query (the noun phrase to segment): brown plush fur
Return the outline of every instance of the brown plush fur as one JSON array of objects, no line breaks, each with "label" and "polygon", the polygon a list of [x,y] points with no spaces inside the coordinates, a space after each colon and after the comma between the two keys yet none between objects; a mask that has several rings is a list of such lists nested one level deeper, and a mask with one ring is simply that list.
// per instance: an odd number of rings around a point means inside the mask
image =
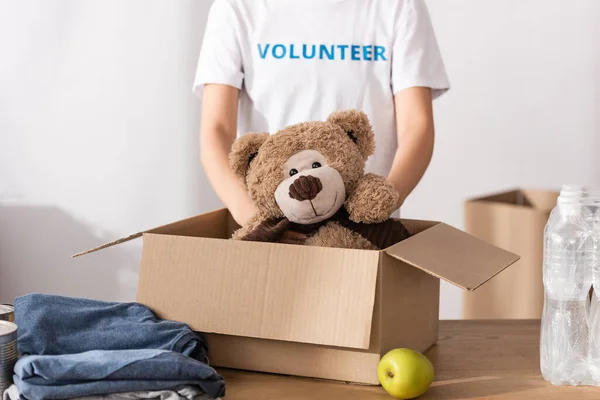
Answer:
[{"label": "brown plush fur", "polygon": [[349,135],[354,136],[357,140],[356,144],[365,161],[375,152],[375,142],[371,124],[367,117],[364,113],[353,110],[341,111],[334,112],[327,117],[327,122],[340,127]]},{"label": "brown plush fur", "polygon": [[[348,193],[352,193],[359,181],[363,177],[366,160],[374,151],[374,136],[370,125],[364,114],[354,110],[333,113],[327,121],[304,122],[289,126],[272,135],[255,133],[244,135],[234,143],[230,157],[232,168],[244,182],[263,219],[283,216],[273,196],[277,187],[284,178],[281,168],[292,155],[304,150],[314,149],[320,152],[327,158],[329,165],[341,174]],[[348,136],[347,129],[357,138],[357,144]],[[258,152],[256,156],[248,163],[251,154]],[[357,124],[354,130],[350,129],[353,123]]]},{"label": "brown plush fur", "polygon": [[355,190],[351,193],[346,202],[345,206],[349,213],[352,220],[356,222],[373,223],[382,222],[388,218],[394,211],[399,201],[399,194],[394,188],[384,177],[373,174],[366,174],[359,182]]},{"label": "brown plush fur", "polygon": [[259,225],[260,225],[263,219],[258,213],[250,219],[245,225],[233,232],[232,239],[240,240],[249,233],[253,230]]},{"label": "brown plush fur", "polygon": [[[291,156],[303,150],[316,150],[326,158],[328,165],[339,172],[343,180],[346,191],[347,199],[344,205],[349,214],[350,220],[356,222],[371,223],[385,221],[397,207],[398,193],[385,178],[371,174],[364,175],[365,161],[373,154],[375,147],[375,140],[370,122],[364,113],[354,110],[333,112],[325,121],[304,122],[289,126],[271,135],[264,133],[255,133],[244,135],[235,142],[230,157],[232,168],[248,189],[251,198],[260,212],[252,220],[233,235],[233,239],[241,239],[264,221],[285,217],[276,202],[274,194],[277,188],[284,179],[283,166]],[[313,245],[369,249],[375,248],[365,238],[336,223],[329,223],[308,239],[304,244]]]},{"label": "brown plush fur", "polygon": [[249,167],[249,161],[257,154],[258,150],[269,137],[269,133],[248,133],[243,138],[243,140],[238,140],[234,142],[229,156],[229,160],[234,173],[241,177],[245,177]]},{"label": "brown plush fur", "polygon": [[331,222],[319,229],[318,234],[310,237],[304,242],[305,245],[353,249],[372,250],[378,250],[377,247],[361,236],[357,233],[351,231],[335,222]]}]

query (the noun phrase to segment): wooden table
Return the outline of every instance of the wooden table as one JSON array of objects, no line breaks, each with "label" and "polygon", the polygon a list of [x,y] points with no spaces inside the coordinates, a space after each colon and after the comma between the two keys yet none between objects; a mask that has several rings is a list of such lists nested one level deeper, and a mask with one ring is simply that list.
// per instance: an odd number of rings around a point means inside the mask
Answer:
[{"label": "wooden table", "polygon": [[[558,387],[544,381],[539,370],[539,321],[441,321],[440,326],[440,338],[438,344],[425,353],[434,365],[436,376],[430,390],[418,400],[490,399],[495,400],[501,399],[600,400],[600,388],[588,387]],[[227,387],[226,400],[320,399],[335,400],[367,400],[371,399],[394,400],[379,386],[366,386],[294,377],[229,370],[218,370],[225,376]]]}]

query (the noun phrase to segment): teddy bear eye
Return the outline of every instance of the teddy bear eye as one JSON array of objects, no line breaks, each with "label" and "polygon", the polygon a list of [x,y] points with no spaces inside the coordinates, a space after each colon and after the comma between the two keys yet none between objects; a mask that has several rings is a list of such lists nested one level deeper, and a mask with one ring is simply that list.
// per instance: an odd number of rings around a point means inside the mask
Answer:
[{"label": "teddy bear eye", "polygon": [[289,175],[292,176],[298,173],[298,170],[294,168],[289,171]]},{"label": "teddy bear eye", "polygon": [[321,167],[321,163],[317,162],[315,162],[312,164],[312,168],[319,168]]}]

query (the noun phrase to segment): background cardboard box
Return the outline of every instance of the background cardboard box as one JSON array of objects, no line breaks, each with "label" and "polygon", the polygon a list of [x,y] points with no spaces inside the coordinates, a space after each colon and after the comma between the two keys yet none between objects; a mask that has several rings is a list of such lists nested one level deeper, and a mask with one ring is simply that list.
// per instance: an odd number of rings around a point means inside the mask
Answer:
[{"label": "background cardboard box", "polygon": [[225,367],[372,384],[378,384],[377,365],[381,356],[393,348],[405,346],[423,352],[437,341],[438,335],[439,303],[439,279],[444,279],[468,291],[474,290],[508,266],[518,260],[518,256],[444,224],[431,221],[403,220],[413,237],[381,251],[352,250],[230,240],[231,234],[237,227],[228,211],[223,209],[131,235],[88,251],[83,254],[143,236],[143,247],[137,296],[137,301],[150,307],[162,318],[185,322],[193,329],[207,334],[211,366]]},{"label": "background cardboard box", "polygon": [[465,207],[465,230],[472,235],[500,247],[520,255],[522,259],[474,292],[464,294],[464,319],[537,319],[542,317],[544,294],[542,279],[543,247],[544,230],[551,211],[555,206],[559,193],[555,191],[548,191],[521,189],[515,189],[467,200]]}]

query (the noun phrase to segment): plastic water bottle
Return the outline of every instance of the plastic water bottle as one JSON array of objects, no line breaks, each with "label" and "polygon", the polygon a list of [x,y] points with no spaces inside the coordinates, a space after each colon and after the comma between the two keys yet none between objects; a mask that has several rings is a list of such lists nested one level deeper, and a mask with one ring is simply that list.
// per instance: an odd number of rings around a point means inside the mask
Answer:
[{"label": "plastic water bottle", "polygon": [[589,301],[589,294],[592,283],[591,263],[592,253],[589,227],[584,218],[583,207],[583,187],[564,186],[561,191],[555,208],[551,214],[544,232],[544,252],[543,281],[545,295],[541,329],[540,352],[540,365],[543,378],[556,385],[582,385],[589,381],[590,372],[588,359],[590,354],[589,350],[590,334],[588,319]]},{"label": "plastic water bottle", "polygon": [[591,263],[593,292],[591,302],[589,315],[590,333],[590,350],[589,361],[590,365],[591,385],[600,386],[600,190],[592,193],[588,194],[585,204],[585,218],[592,230],[591,240],[592,244],[592,258]]}]

